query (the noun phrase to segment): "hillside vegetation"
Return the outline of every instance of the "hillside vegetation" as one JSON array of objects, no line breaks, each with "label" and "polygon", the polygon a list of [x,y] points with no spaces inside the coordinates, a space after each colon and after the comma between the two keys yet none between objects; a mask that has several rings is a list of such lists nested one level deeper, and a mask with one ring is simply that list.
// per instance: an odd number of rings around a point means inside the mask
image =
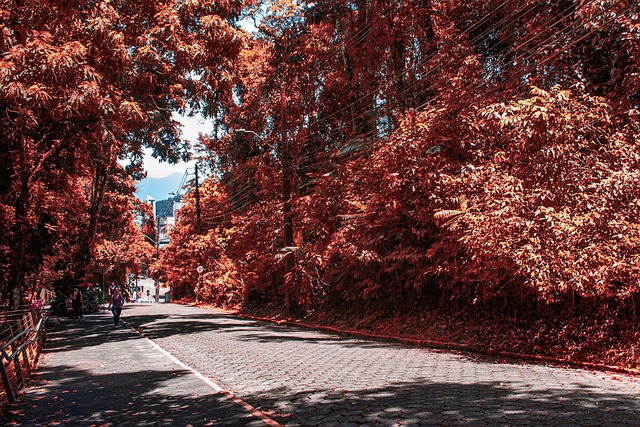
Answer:
[{"label": "hillside vegetation", "polygon": [[[162,260],[163,271],[177,296],[268,315],[296,316],[307,320],[524,352],[637,367],[638,317],[640,306],[640,148],[639,143],[638,12],[631,2],[429,2],[318,2],[280,3],[261,19],[262,24],[241,52],[235,81],[241,96],[224,111],[225,128],[253,130],[211,136],[205,143],[214,155],[215,175],[200,187],[197,202],[193,193]],[[195,264],[204,266],[199,289]]]},{"label": "hillside vegetation", "polygon": [[[0,218],[5,232],[0,237],[0,304],[16,303],[46,286],[64,297],[75,286],[114,281],[124,287],[130,274],[146,271],[170,285],[175,297],[272,316],[293,317],[363,329],[637,367],[640,332],[640,12],[635,0],[491,0],[217,1],[141,0],[136,2],[31,0],[0,3]],[[162,160],[176,163],[196,155],[199,171],[210,170],[184,198],[185,206],[168,245],[156,261],[156,223],[148,206],[136,200],[134,182],[144,177],[142,158],[149,151]],[[193,150],[183,138],[174,114],[199,114],[214,125]]]}]

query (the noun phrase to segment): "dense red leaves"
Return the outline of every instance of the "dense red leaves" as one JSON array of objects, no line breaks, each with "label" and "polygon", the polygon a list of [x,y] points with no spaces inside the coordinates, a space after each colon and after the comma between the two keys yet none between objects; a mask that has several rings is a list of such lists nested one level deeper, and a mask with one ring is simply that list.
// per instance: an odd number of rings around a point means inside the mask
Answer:
[{"label": "dense red leaves", "polygon": [[[202,201],[215,204],[214,220],[198,253],[200,263],[219,259],[224,268],[211,268],[206,279],[212,296],[221,290],[229,277],[249,295],[258,294],[281,301],[287,291],[305,309],[347,301],[354,305],[382,301],[459,307],[573,304],[577,300],[634,311],[640,274],[638,170],[638,83],[637,42],[638,19],[630,2],[541,3],[522,1],[464,3],[444,0],[426,6],[421,2],[318,2],[278,2],[263,18],[256,37],[241,54],[237,77],[240,102],[231,105],[224,119],[229,128],[248,128],[260,134],[231,134],[208,142],[221,175],[218,190],[224,196]],[[293,144],[295,248],[282,248],[281,151],[285,140]],[[189,241],[189,227],[176,229],[177,248]],[[285,274],[283,259],[285,252],[296,258],[293,269]],[[187,255],[174,252],[170,265]]]},{"label": "dense red leaves", "polygon": [[[55,266],[62,288],[89,278],[97,271],[91,255],[125,238],[127,244],[115,251],[122,254],[128,245],[141,246],[133,236],[131,211],[132,181],[126,182],[121,161],[129,156],[131,163],[125,171],[139,179],[143,147],[149,147],[155,156],[172,161],[188,157],[188,146],[181,138],[178,123],[172,119],[172,111],[185,111],[189,104],[208,115],[213,109],[212,92],[218,102],[230,99],[232,85],[227,72],[242,43],[241,33],[229,23],[239,12],[239,2],[209,3],[168,1],[146,2],[24,2],[0,1],[0,160],[2,167],[0,198],[2,217],[9,230],[0,241],[3,257],[0,263],[1,291],[6,295],[30,276],[34,284],[44,265]],[[114,279],[123,281],[126,268],[136,271],[139,267],[130,261],[120,260]],[[146,252],[145,248],[131,248],[131,254]]]},{"label": "dense red leaves", "polygon": [[[446,310],[489,308],[516,312],[523,307],[559,307],[572,314],[576,305],[636,316],[640,273],[639,112],[638,17],[634,1],[542,2],[527,0],[496,2],[422,1],[168,2],[48,3],[19,4],[1,1],[0,75],[1,219],[10,230],[0,241],[2,282],[16,285],[47,270],[51,277],[86,277],[88,265],[110,267],[115,275],[138,271],[153,256],[153,249],[132,224],[131,184],[125,172],[139,176],[142,147],[151,147],[159,157],[176,160],[188,153],[170,113],[191,108],[215,119],[214,133],[201,141],[215,172],[201,187],[198,202],[192,193],[159,263],[152,264],[152,273],[162,273],[177,297],[196,297],[223,305],[236,305],[255,299],[280,303],[288,300],[305,311],[346,302],[353,307],[392,302]],[[290,183],[294,241],[285,243],[284,199]],[[233,26],[242,10],[257,17],[255,34],[250,35]],[[117,161],[130,153],[134,161],[125,171]],[[154,224],[142,222],[144,236],[155,236]]]},{"label": "dense red leaves", "polygon": [[[457,128],[457,139],[432,156],[441,160],[463,157],[466,161],[447,173],[438,160],[430,163],[427,157],[403,166],[417,172],[400,182],[405,191],[401,196],[407,200],[420,184],[427,186],[428,198],[410,198],[419,203],[413,210],[424,210],[426,214],[419,214],[422,228],[432,221],[440,228],[437,238],[425,253],[430,265],[425,271],[425,279],[432,275],[444,286],[475,301],[496,296],[532,297],[552,302],[574,293],[584,297],[611,298],[629,301],[629,297],[638,290],[635,277],[639,277],[638,217],[638,157],[634,134],[626,124],[616,125],[604,100],[554,88],[547,92],[534,88],[529,97],[466,111],[457,118],[466,125]],[[407,139],[433,141],[435,136],[427,129],[401,139],[402,147],[406,147]],[[411,159],[404,148],[393,155]]]}]

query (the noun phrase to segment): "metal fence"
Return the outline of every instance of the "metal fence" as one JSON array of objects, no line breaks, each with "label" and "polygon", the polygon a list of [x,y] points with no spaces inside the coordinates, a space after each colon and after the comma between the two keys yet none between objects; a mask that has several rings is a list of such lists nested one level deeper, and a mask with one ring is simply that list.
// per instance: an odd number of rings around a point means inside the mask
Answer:
[{"label": "metal fence", "polygon": [[31,374],[32,370],[36,365],[45,341],[46,333],[45,325],[48,313],[45,309],[35,309],[12,310],[0,310],[0,374],[4,391],[3,398],[10,402],[16,402],[16,391],[22,387]]}]

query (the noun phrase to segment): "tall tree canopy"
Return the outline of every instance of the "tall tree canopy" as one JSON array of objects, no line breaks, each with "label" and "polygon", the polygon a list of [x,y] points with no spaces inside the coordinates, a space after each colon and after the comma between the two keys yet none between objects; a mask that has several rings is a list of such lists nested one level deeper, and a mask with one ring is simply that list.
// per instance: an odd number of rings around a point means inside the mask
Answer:
[{"label": "tall tree canopy", "polygon": [[[513,313],[582,311],[619,320],[636,316],[640,296],[639,166],[640,28],[637,2],[629,0],[522,0],[461,2],[452,0],[261,1],[100,1],[0,0],[0,217],[8,230],[0,238],[0,275],[5,293],[27,281],[60,276],[60,284],[83,280],[91,275],[91,266],[116,265],[134,272],[153,252],[131,223],[133,178],[140,178],[143,149],[172,162],[189,155],[172,113],[194,111],[213,119],[214,129],[200,141],[213,175],[185,199],[187,203],[159,264],[176,297],[193,295],[225,306],[253,301],[283,303],[304,313],[327,306],[369,307],[393,302],[402,307],[448,311],[477,309]],[[247,34],[239,23],[254,22],[255,30]]]},{"label": "tall tree canopy", "polygon": [[[2,219],[7,229],[0,242],[2,256],[1,271],[4,294],[23,283],[25,275],[33,276],[41,269],[46,258],[53,258],[48,263],[72,281],[84,280],[99,238],[105,238],[105,229],[114,226],[109,214],[121,204],[120,195],[132,197],[132,178],[142,177],[141,161],[144,148],[150,148],[155,156],[174,162],[189,157],[189,145],[181,139],[179,124],[171,117],[174,112],[198,111],[211,115],[216,103],[232,96],[228,68],[242,46],[242,35],[232,24],[239,12],[240,2],[154,1],[101,1],[3,0],[0,5],[0,161],[2,165],[0,199]],[[55,246],[63,246],[65,257],[60,256]],[[130,162],[125,171],[119,162],[126,159]]]},{"label": "tall tree canopy", "polygon": [[[250,2],[257,29],[240,54],[234,75],[235,97],[220,120],[216,133],[203,140],[211,151],[218,198],[201,200],[216,205],[203,222],[201,256],[206,265],[222,260],[207,275],[211,295],[221,295],[219,277],[241,273],[246,299],[256,294],[277,302],[291,294],[295,303],[308,310],[323,304],[369,304],[376,301],[422,302],[444,307],[491,305],[515,307],[531,304],[613,304],[635,312],[640,296],[637,279],[640,275],[638,103],[640,97],[639,14],[634,1],[540,1],[524,0],[464,2],[454,1],[341,1]],[[165,254],[168,272],[181,256],[177,245]],[[175,242],[184,242],[193,230],[182,226],[175,231]],[[291,215],[293,240],[286,240],[287,216]],[[179,292],[193,292],[193,287],[182,287]],[[282,261],[294,257],[294,265]]]}]

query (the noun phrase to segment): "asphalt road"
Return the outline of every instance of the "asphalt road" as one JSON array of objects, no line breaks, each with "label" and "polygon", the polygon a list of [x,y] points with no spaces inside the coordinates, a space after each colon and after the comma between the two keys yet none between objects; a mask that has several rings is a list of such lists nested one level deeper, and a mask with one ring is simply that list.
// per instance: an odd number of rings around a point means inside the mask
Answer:
[{"label": "asphalt road", "polygon": [[106,313],[87,317],[83,325],[67,323],[54,330],[33,385],[21,395],[21,404],[14,406],[6,421],[15,425],[45,425],[62,421],[62,425],[170,425],[193,426],[225,425],[356,426],[640,426],[640,379],[621,375],[484,358],[367,340],[259,322],[196,307],[162,304],[129,304],[122,313],[123,327],[114,330]]}]

